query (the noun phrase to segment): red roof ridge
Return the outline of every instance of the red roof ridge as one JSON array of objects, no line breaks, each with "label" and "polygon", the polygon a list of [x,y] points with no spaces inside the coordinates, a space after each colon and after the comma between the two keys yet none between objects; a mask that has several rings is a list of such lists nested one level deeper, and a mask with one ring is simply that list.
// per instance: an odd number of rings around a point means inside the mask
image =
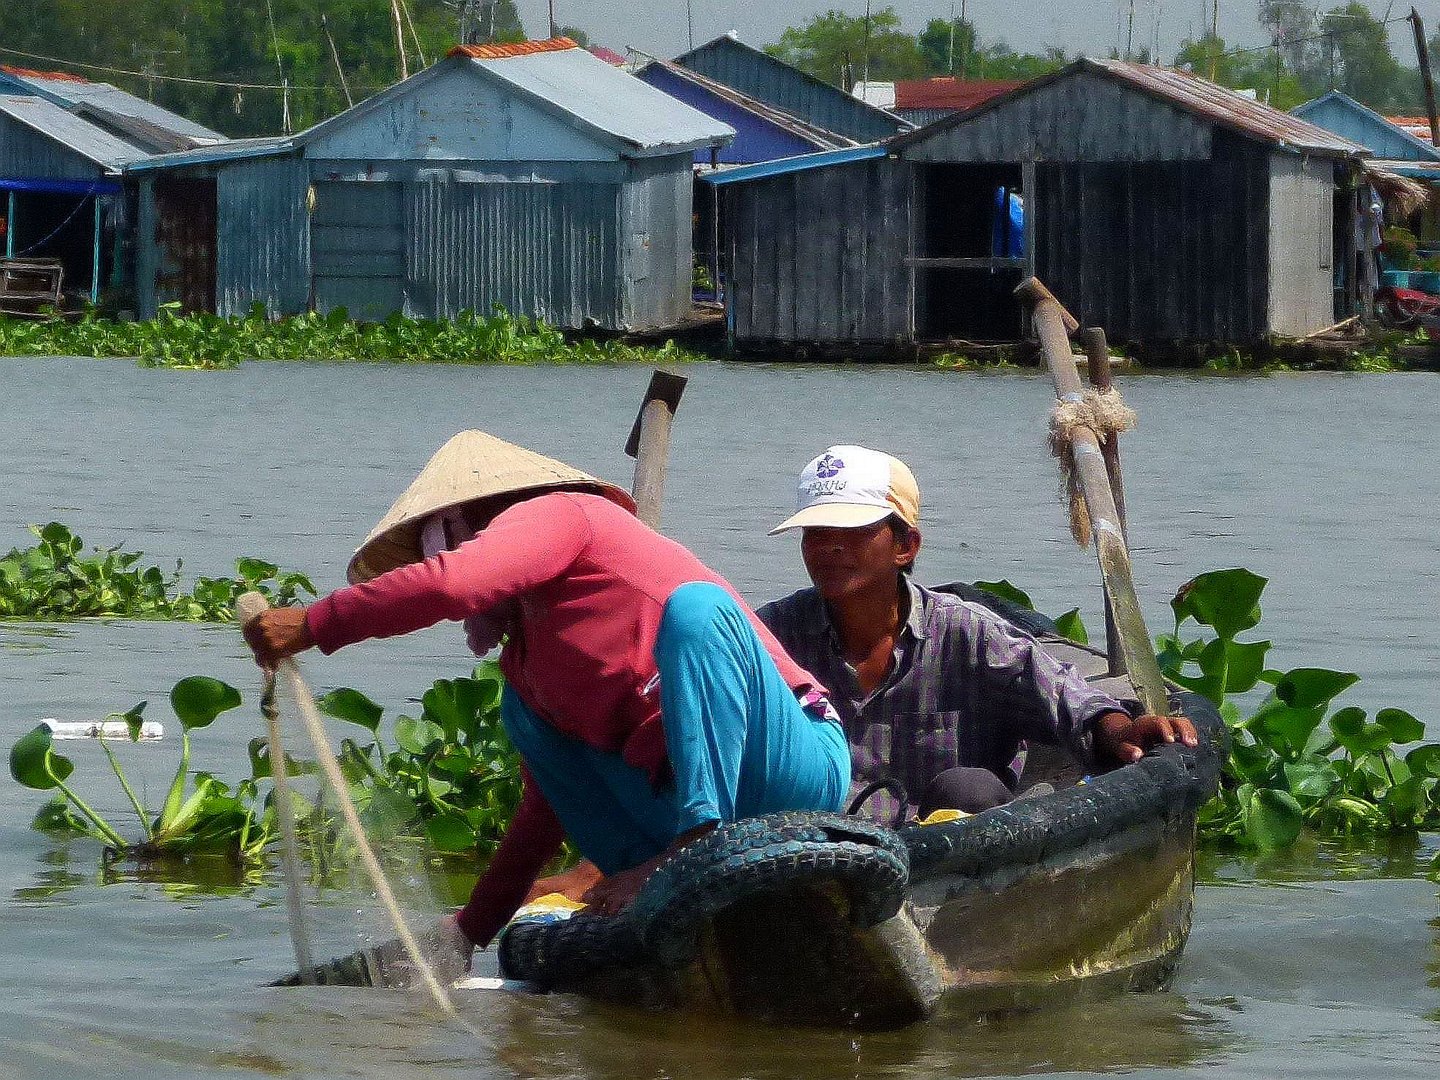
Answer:
[{"label": "red roof ridge", "polygon": [[548,52],[555,52],[579,48],[576,42],[566,36],[528,41],[518,43],[498,44],[457,45],[448,52],[447,56],[465,56],[475,59],[502,59]]},{"label": "red roof ridge", "polygon": [[58,81],[87,83],[90,81],[82,76],[66,72],[34,70],[0,63],[0,72],[14,76],[25,78],[37,78]]}]

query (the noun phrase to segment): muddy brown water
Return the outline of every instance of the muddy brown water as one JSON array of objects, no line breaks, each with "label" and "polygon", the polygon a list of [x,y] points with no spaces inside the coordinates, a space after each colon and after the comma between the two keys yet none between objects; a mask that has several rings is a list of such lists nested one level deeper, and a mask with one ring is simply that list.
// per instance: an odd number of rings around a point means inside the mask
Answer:
[{"label": "muddy brown water", "polygon": [[[291,964],[282,885],[275,873],[196,868],[185,879],[103,870],[93,842],[60,842],[28,828],[41,797],[6,780],[0,790],[0,1078],[177,1077],[937,1077],[1107,1073],[1276,1077],[1432,1076],[1440,1047],[1440,902],[1423,873],[1437,839],[1345,849],[1313,844],[1271,859],[1203,858],[1194,932],[1171,989],[983,1019],[950,1014],[900,1033],[858,1035],[646,1014],[558,997],[481,993],[463,1003],[478,1040],[402,994],[260,986]],[[227,373],[145,371],[123,361],[0,359],[0,549],[27,542],[24,523],[64,520],[94,544],[124,543],[165,564],[184,558],[186,575],[223,573],[236,555],[261,555],[337,586],[349,551],[434,448],[458,428],[476,425],[625,483],[631,470],[620,452],[648,373],[636,368],[463,368],[255,364]],[[1154,630],[1167,626],[1167,597],[1203,569],[1242,564],[1270,578],[1261,630],[1276,642],[1274,662],[1341,667],[1361,673],[1355,704],[1409,708],[1437,730],[1437,536],[1440,381],[1431,376],[1306,375],[1253,379],[1125,377],[1121,387],[1143,421],[1124,447],[1138,583]],[[1069,542],[1042,438],[1049,386],[1031,374],[975,375],[896,369],[707,364],[695,367],[675,431],[665,526],[759,602],[801,584],[795,540],[764,536],[793,499],[793,474],[830,442],[857,441],[897,452],[914,466],[926,498],[922,580],[1010,578],[1053,613],[1078,604],[1096,631],[1100,597],[1093,558]],[[0,622],[0,747],[46,716],[85,720],[144,699],[163,722],[169,685],[188,673],[216,674],[253,694],[254,677],[230,628],[88,620],[53,626]],[[444,627],[306,662],[313,686],[357,685],[398,712],[435,678],[468,667],[459,632]],[[312,902],[318,952],[337,953],[382,930],[373,900],[360,885],[337,882]],[[237,777],[260,719],[247,712],[196,735],[195,766]],[[395,883],[416,914],[435,912],[464,893],[465,879],[416,865]],[[78,787],[123,823],[124,803],[95,747],[69,742]],[[179,747],[172,738],[122,751],[151,802],[160,801]]]}]

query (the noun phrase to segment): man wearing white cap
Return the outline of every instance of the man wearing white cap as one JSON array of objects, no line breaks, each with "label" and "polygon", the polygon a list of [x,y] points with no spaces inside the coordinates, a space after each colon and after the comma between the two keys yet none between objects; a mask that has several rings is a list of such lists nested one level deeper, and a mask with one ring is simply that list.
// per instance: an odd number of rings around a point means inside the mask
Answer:
[{"label": "man wearing white cap", "polygon": [[911,470],[896,458],[863,446],[833,446],[809,463],[800,476],[797,511],[771,533],[802,529],[801,554],[814,586],[760,608],[758,614],[794,659],[823,682],[844,724],[852,755],[852,794],[876,788],[870,811],[890,821],[945,808],[976,812],[1010,799],[1018,778],[1010,768],[1024,739],[1062,745],[1086,765],[1129,762],[1160,741],[1196,742],[1193,727],[1184,718],[1140,717],[1047,653],[1039,643],[988,610],[947,593],[934,592],[914,583],[910,574],[920,547],[920,491]]},{"label": "man wearing white cap", "polygon": [[524,793],[515,817],[457,921],[465,939],[457,948],[486,944],[511,916],[566,837],[608,878],[589,892],[592,909],[611,914],[626,905],[662,858],[724,821],[785,810],[840,809],[850,771],[846,741],[815,680],[788,657],[726,582],[681,546],[641,524],[624,489],[481,432],[464,432],[443,447],[361,546],[348,568],[352,584],[304,608],[274,608],[245,629],[258,661],[268,667],[315,644],[325,653],[365,639],[406,633],[447,619],[464,622],[472,650],[482,655],[499,644],[503,675],[502,722],[524,761]]}]

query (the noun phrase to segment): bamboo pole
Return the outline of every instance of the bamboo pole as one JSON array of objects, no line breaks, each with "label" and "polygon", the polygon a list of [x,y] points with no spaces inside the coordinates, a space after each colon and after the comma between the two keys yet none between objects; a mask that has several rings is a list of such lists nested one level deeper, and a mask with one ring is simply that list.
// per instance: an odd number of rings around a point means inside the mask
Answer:
[{"label": "bamboo pole", "polygon": [[1412,7],[1408,20],[1412,23],[1418,65],[1421,73],[1432,145],[1440,146],[1440,117],[1437,113],[1436,97],[1426,38],[1422,20],[1416,8]]},{"label": "bamboo pole", "polygon": [[647,526],[659,530],[671,430],[674,416],[688,380],[684,377],[657,369],[653,374],[625,448],[625,453],[636,460],[631,493],[637,503],[637,515]]},{"label": "bamboo pole", "polygon": [[[1075,430],[1069,446],[1073,464],[1089,513],[1106,596],[1112,606],[1125,667],[1146,712],[1164,716],[1169,710],[1168,696],[1135,590],[1129,555],[1096,433],[1082,427]],[[1030,277],[1016,289],[1016,295],[1033,306],[1033,321],[1060,401],[1079,401],[1084,395],[1068,337],[1079,325],[1040,281]]]},{"label": "bamboo pole", "polygon": [[[1103,328],[1093,327],[1081,331],[1081,340],[1086,352],[1088,377],[1091,385],[1102,392],[1110,389],[1113,384],[1108,344]],[[1102,445],[1101,449],[1122,535],[1128,544],[1128,530],[1123,482],[1120,466],[1118,434],[1111,434]],[[1106,642],[1109,674],[1116,675],[1125,673],[1124,659],[1120,649],[1118,628],[1115,624],[1113,606],[1107,591],[1105,596]]]}]

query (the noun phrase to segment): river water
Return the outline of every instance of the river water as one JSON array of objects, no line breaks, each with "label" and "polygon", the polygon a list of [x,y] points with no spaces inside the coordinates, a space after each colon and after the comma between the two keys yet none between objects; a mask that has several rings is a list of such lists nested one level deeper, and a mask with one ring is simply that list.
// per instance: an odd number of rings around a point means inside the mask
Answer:
[{"label": "river water", "polygon": [[[890,1035],[781,1031],[727,1021],[659,1016],[556,998],[482,992],[463,1004],[479,1037],[453,1028],[408,996],[372,992],[261,988],[292,964],[278,876],[198,868],[186,883],[103,869],[92,841],[60,842],[28,828],[43,797],[5,781],[0,799],[0,1078],[177,1077],[881,1077],[913,1078],[1103,1073],[1284,1077],[1431,1076],[1440,1050],[1440,902],[1423,873],[1437,840],[1344,852],[1324,845],[1261,860],[1203,859],[1194,931],[1172,989],[981,1021],[954,1015]],[[638,368],[484,368],[253,364],[222,373],[142,370],[125,361],[0,359],[0,550],[28,542],[25,523],[64,520],[94,545],[124,544],[164,564],[183,558],[186,575],[224,573],[237,555],[256,555],[311,574],[323,589],[340,585],[349,552],[436,447],[460,427],[480,427],[627,484],[631,466],[620,452],[648,373]],[[1275,641],[1273,664],[1343,667],[1363,676],[1348,698],[1363,707],[1402,706],[1436,726],[1440,652],[1432,628],[1440,596],[1435,515],[1440,508],[1440,381],[1431,376],[1317,375],[1235,378],[1125,376],[1121,387],[1142,423],[1123,445],[1137,580],[1154,631],[1169,626],[1167,597],[1197,571],[1241,564],[1269,578],[1262,631]],[[925,495],[923,581],[1008,577],[1051,613],[1079,605],[1094,633],[1102,625],[1095,559],[1070,542],[1043,439],[1049,383],[1031,374],[976,374],[888,368],[697,364],[675,430],[664,526],[758,602],[803,584],[795,540],[764,535],[788,511],[798,468],[831,442],[859,442],[892,451],[913,465]],[[253,694],[255,676],[231,628],[91,620],[52,627],[0,622],[0,747],[46,716],[84,720],[149,699],[149,718],[167,721],[166,691],[185,674],[214,674]],[[313,686],[357,685],[396,711],[438,677],[469,666],[458,632],[439,629],[306,662]],[[312,905],[319,952],[329,956],[382,929],[373,901],[361,887],[328,889]],[[236,778],[260,721],[247,706],[197,736],[193,765]],[[79,789],[123,823],[125,802],[93,744],[67,743]],[[179,746],[172,737],[121,752],[152,805],[161,798]],[[468,884],[416,868],[396,883],[418,917],[457,901]]]}]

